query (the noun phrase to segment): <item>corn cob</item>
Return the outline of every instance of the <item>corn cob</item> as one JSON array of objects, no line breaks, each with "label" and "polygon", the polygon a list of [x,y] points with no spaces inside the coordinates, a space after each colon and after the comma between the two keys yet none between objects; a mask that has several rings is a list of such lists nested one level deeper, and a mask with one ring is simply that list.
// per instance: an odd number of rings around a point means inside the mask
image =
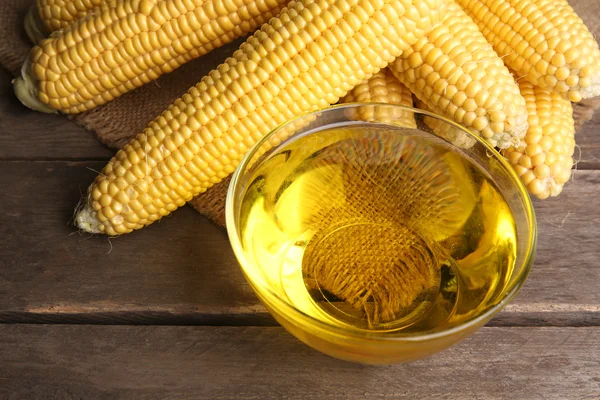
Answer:
[{"label": "corn cob", "polygon": [[[341,101],[341,103],[349,103],[353,102],[366,103],[385,103],[399,105],[407,107],[413,107],[412,93],[386,68],[380,71],[367,80],[362,82],[350,91]],[[394,108],[371,106],[357,108],[358,114],[355,119],[366,121],[392,122],[401,126],[412,128],[416,128],[416,124],[413,112]]]},{"label": "corn cob", "polygon": [[562,190],[565,183],[570,179],[573,162],[573,155],[575,146],[573,110],[571,102],[564,98],[556,92],[536,87],[523,79],[520,84],[520,90],[526,100],[529,118],[529,128],[524,142],[516,148],[509,148],[503,152],[523,181],[531,194],[541,199],[558,195]]},{"label": "corn cob", "polygon": [[22,102],[32,109],[49,112],[57,110],[67,113],[80,113],[105,103],[156,78],[177,68],[183,64],[252,31],[278,13],[288,0],[233,0],[225,3],[221,0],[119,0],[113,7],[102,10],[95,16],[81,19],[58,36],[49,38],[33,49],[23,68],[22,76],[15,80],[15,91]]},{"label": "corn cob", "polygon": [[57,30],[66,28],[74,22],[82,17],[95,8],[107,3],[115,3],[115,0],[37,0],[30,10],[30,13],[35,15],[40,24],[38,27],[44,30],[48,34]]},{"label": "corn cob", "polygon": [[570,100],[576,102],[582,99],[600,95],[600,51],[597,43],[581,19],[569,5],[566,0],[457,0],[460,4],[479,26],[484,35],[508,66],[520,76],[524,76],[536,86],[558,91],[566,96]]},{"label": "corn cob", "polygon": [[113,235],[130,232],[158,220],[225,177],[233,171],[245,153],[257,140],[280,124],[302,113],[334,104],[352,88],[377,72],[405,50],[437,22],[438,11],[442,6],[440,0],[302,0],[291,2],[278,18],[274,18],[253,35],[224,63],[211,72],[172,105],[111,160],[89,189],[89,197],[76,216],[76,223],[83,230]]},{"label": "corn cob", "polygon": [[478,134],[494,146],[503,148],[516,144],[526,132],[527,120],[525,101],[519,92],[518,87],[509,71],[473,22],[455,2],[449,0],[441,22],[389,66],[396,77],[435,113],[442,115],[462,125]]}]

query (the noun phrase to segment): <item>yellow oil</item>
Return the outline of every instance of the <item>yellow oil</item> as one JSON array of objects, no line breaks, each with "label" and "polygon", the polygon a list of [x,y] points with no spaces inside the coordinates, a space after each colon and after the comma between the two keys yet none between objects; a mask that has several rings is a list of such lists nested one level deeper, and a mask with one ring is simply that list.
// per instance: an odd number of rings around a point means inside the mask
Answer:
[{"label": "yellow oil", "polygon": [[271,290],[306,314],[324,322],[352,329],[364,329],[385,332],[428,332],[451,327],[477,315],[498,302],[515,266],[517,236],[514,220],[508,205],[489,176],[468,158],[461,156],[443,141],[410,129],[358,123],[297,137],[277,149],[254,171],[242,200],[240,231],[243,247],[251,264],[244,269],[254,280],[263,281]]}]

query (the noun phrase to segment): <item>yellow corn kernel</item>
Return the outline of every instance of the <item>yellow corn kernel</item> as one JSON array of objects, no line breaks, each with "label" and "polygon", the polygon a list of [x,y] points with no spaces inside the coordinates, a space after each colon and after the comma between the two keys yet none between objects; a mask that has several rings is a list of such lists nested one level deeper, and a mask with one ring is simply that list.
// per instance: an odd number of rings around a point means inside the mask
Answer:
[{"label": "yellow corn kernel", "polygon": [[277,14],[288,0],[234,0],[224,3],[220,0],[119,0],[112,7],[100,9],[98,13],[79,20],[61,33],[43,41],[32,50],[17,85],[21,90],[15,90],[23,103],[33,109],[46,109],[72,114],[86,111],[151,81],[208,52],[252,31]]},{"label": "yellow corn kernel", "polygon": [[[383,103],[399,105],[407,107],[413,107],[412,93],[393,75],[389,69],[385,68],[374,75],[369,79],[361,83],[352,89],[341,101],[341,103],[349,103],[353,102],[364,103]],[[356,119],[363,121],[392,122],[398,125],[410,128],[416,128],[416,123],[413,112],[399,109],[391,109],[388,107],[380,107],[376,106],[370,106],[358,107],[357,112]]]},{"label": "yellow corn kernel", "polygon": [[524,141],[517,147],[504,150],[503,154],[513,166],[526,185],[531,194],[541,199],[556,196],[561,192],[565,183],[570,179],[573,162],[573,156],[575,145],[574,134],[575,133],[572,104],[558,93],[550,90],[537,87],[525,80],[521,80],[519,88],[526,101],[528,112],[529,128]]},{"label": "yellow corn kernel", "polygon": [[[77,214],[76,223],[82,230],[113,235],[126,233],[152,223],[224,178],[234,170],[251,145],[277,126],[294,117],[335,103],[355,86],[376,73],[404,51],[437,22],[442,5],[440,0],[302,0],[292,2],[275,18],[246,40],[232,56],[205,77],[152,122],[143,132],[116,154],[89,189],[89,197]],[[124,179],[128,184],[120,189],[128,196],[110,196],[103,181],[115,182]],[[144,149],[148,157],[128,157],[137,149]],[[98,201],[108,194],[110,206],[105,207]],[[116,214],[113,203],[126,199]],[[136,176],[132,163],[144,173],[142,177]],[[105,219],[104,214],[108,208],[116,215]],[[186,174],[196,169],[200,171],[191,174],[195,179],[185,179]],[[167,126],[170,134],[164,134]]]},{"label": "yellow corn kernel", "polygon": [[536,86],[561,92],[572,101],[578,102],[582,99],[600,95],[600,51],[594,37],[566,0],[456,0],[478,25],[487,39],[508,66],[516,72],[518,76],[524,76]]},{"label": "yellow corn kernel", "polygon": [[115,0],[37,0],[30,12],[37,14],[42,27],[48,34],[57,30],[66,28],[74,22],[100,6],[104,6],[108,7],[110,3],[115,3]]},{"label": "yellow corn kernel", "polygon": [[429,109],[458,123],[476,133],[495,147],[504,148],[518,143],[527,130],[527,117],[525,103],[511,74],[483,36],[476,25],[454,1],[448,1],[441,23],[392,63],[389,67],[399,80],[407,86]]},{"label": "yellow corn kernel", "polygon": [[[473,147],[477,141],[473,136],[466,133],[462,130],[446,122],[439,119],[427,116],[423,116],[423,121],[436,135],[444,139],[455,146],[466,149]],[[426,104],[420,100],[416,100],[416,107],[428,112],[432,112]]]}]

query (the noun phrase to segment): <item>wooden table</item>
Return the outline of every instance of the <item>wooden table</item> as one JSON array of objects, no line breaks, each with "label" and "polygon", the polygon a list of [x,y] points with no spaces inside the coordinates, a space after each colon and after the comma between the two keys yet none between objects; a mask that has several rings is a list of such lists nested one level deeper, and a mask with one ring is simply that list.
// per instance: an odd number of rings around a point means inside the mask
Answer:
[{"label": "wooden table", "polygon": [[305,346],[279,327],[263,308],[244,279],[224,233],[187,206],[147,229],[115,239],[78,233],[70,224],[73,208],[96,174],[113,152],[99,144],[92,135],[60,116],[42,115],[26,110],[12,96],[8,73],[1,72],[0,79],[0,320],[0,399],[106,399],[123,398],[164,399],[424,399],[600,399],[600,125],[600,115],[577,135],[581,157],[572,181],[559,198],[535,203],[539,226],[538,256],[532,273],[516,300],[479,332],[461,344],[428,359],[404,365],[379,367],[356,365],[329,358]]}]

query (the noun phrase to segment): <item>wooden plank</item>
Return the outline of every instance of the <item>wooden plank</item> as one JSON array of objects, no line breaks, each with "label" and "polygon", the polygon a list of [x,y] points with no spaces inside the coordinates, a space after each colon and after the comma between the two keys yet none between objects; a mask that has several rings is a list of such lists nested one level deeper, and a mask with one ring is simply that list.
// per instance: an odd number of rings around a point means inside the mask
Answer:
[{"label": "wooden plank", "polygon": [[1,162],[0,187],[5,189],[0,199],[0,272],[0,312],[24,312],[42,316],[47,314],[64,316],[109,311],[139,314],[139,318],[154,322],[153,312],[163,315],[197,313],[208,316],[253,313],[258,302],[247,285],[229,245],[226,233],[188,207],[184,207],[172,216],[139,232],[110,240],[106,237],[79,234],[69,225],[74,207],[96,174],[92,169],[100,169],[103,163],[95,162]]},{"label": "wooden plank", "polygon": [[[523,289],[527,295],[527,299],[532,299],[540,305],[539,309],[543,310],[552,305],[559,304],[600,304],[600,294],[595,288],[600,280],[599,258],[600,250],[600,212],[597,199],[600,195],[600,170],[592,171],[577,171],[560,196],[542,201],[534,201],[539,233],[536,261],[528,280]],[[522,295],[516,303],[525,303]]]},{"label": "wooden plank", "polygon": [[213,327],[55,326],[3,325],[0,331],[0,398],[48,399],[52,398],[111,399],[131,398],[142,399],[386,399],[438,398],[448,400],[483,399],[597,399],[600,394],[600,328],[485,328],[458,345],[424,360],[401,365],[369,366],[343,362],[323,355],[302,344],[281,328],[247,327]]},{"label": "wooden plank", "polygon": [[12,90],[11,75],[0,67],[0,160],[43,159],[75,160],[80,159],[109,159],[114,152],[98,142],[94,134],[77,125],[62,115],[51,115],[39,113],[29,110],[19,102]]},{"label": "wooden plank", "polygon": [[[0,200],[0,322],[99,323],[244,324],[274,324],[246,282],[231,251],[226,233],[187,207],[145,229],[116,239],[78,234],[69,224],[74,206],[103,163],[97,162],[0,162],[0,187],[5,188]],[[536,202],[540,231],[537,261],[526,284],[511,307],[499,316],[501,325],[533,325],[542,324],[575,325],[600,325],[600,294],[597,289],[600,276],[597,257],[600,246],[600,212],[594,199],[600,198],[600,171],[579,171],[560,199]],[[562,306],[563,310],[554,323],[552,313]]]},{"label": "wooden plank", "polygon": [[588,169],[600,169],[600,111],[597,111],[592,119],[584,125],[580,131],[576,134],[575,138],[577,146],[574,157],[577,163],[576,168],[581,170]]}]

